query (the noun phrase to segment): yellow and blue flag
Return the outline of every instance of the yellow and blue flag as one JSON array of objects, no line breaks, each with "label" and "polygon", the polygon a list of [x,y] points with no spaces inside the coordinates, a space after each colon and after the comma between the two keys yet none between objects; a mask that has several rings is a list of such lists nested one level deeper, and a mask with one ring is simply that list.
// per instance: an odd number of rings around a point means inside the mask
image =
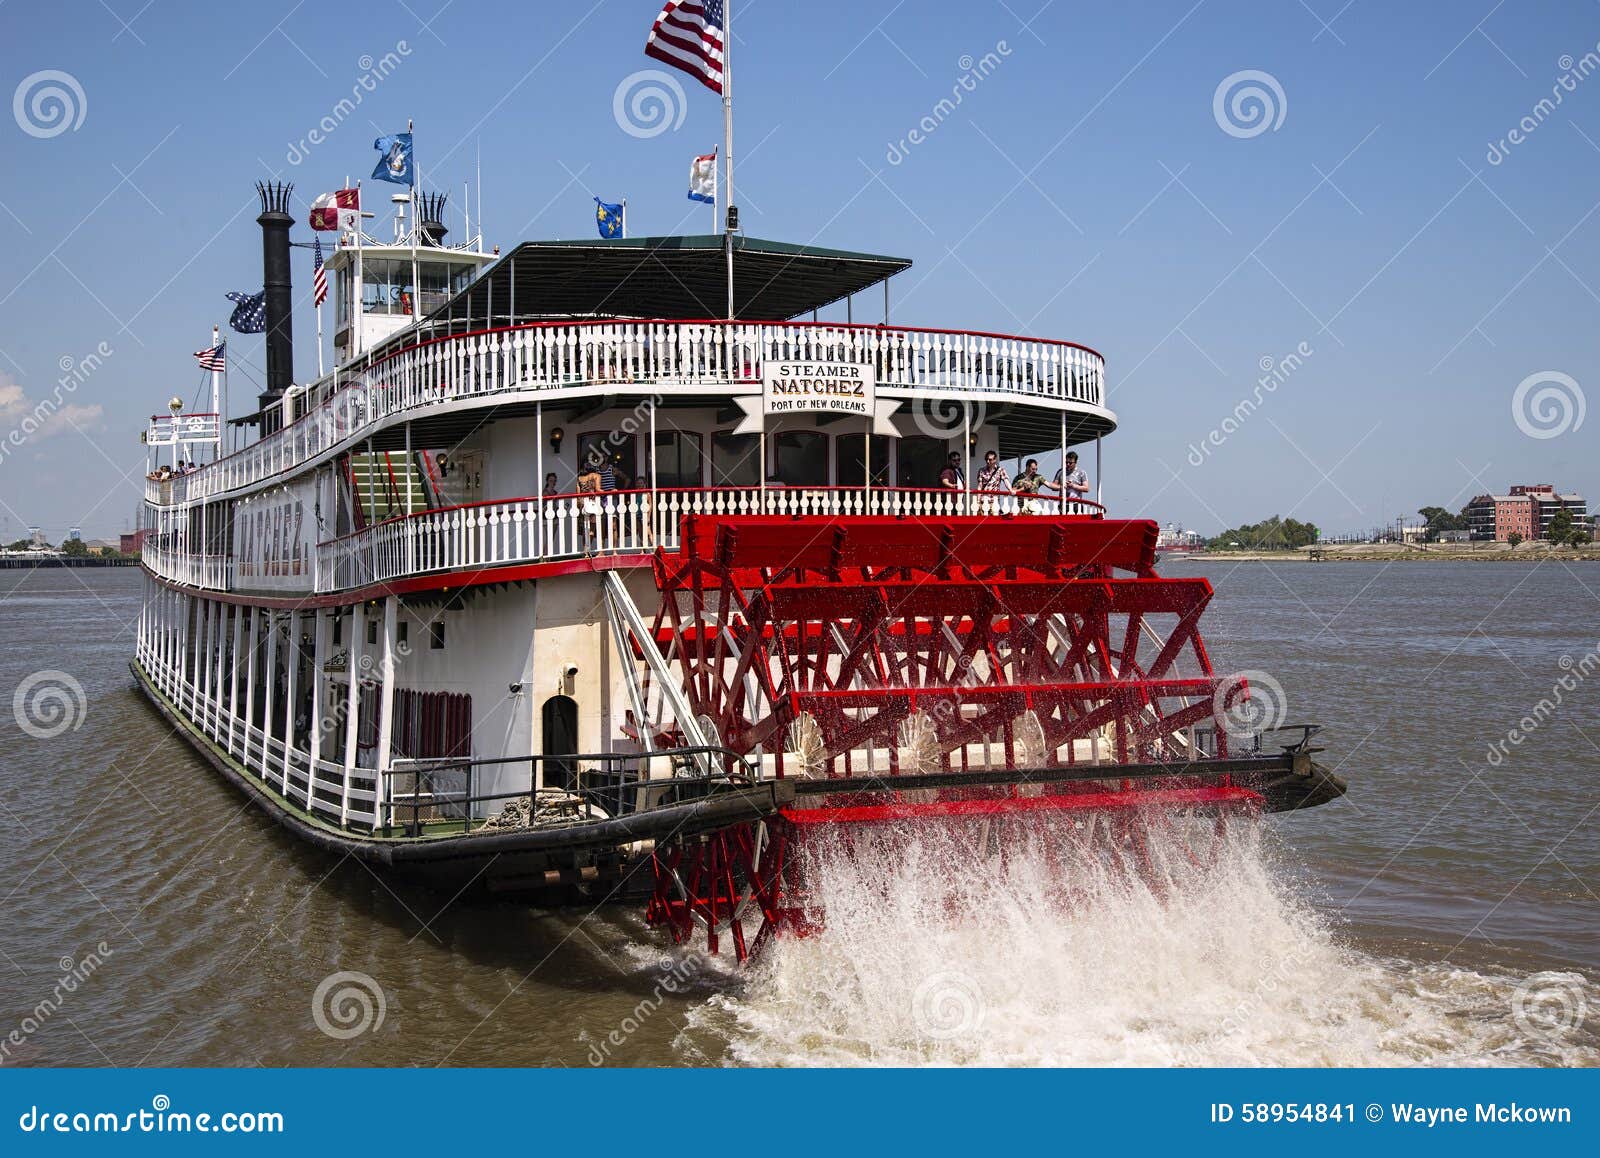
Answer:
[{"label": "yellow and blue flag", "polygon": [[599,236],[603,239],[616,239],[624,236],[625,203],[614,204],[606,203],[595,197],[597,207],[596,220]]}]

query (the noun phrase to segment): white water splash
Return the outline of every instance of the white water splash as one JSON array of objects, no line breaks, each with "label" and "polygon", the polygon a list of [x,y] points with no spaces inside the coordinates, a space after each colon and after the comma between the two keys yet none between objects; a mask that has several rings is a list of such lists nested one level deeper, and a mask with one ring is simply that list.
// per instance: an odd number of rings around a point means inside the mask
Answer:
[{"label": "white water splash", "polygon": [[[938,828],[871,840],[841,836],[811,849],[807,877],[828,916],[824,933],[779,943],[747,975],[692,1011],[679,1048],[706,1058],[710,1039],[725,1042],[724,1060],[736,1064],[1247,1066],[1259,1065],[1600,1064],[1600,1045],[1591,1024],[1547,1034],[1513,1016],[1518,980],[1449,967],[1383,960],[1343,947],[1308,906],[1292,898],[1276,878],[1255,824],[1234,822],[1210,869],[1189,862],[1175,833],[1150,838],[1161,896],[1129,870],[1070,850],[1071,820],[1054,816],[1010,843],[1004,858],[973,856],[972,833]],[[1600,1009],[1600,991],[1571,974],[1592,1009]]]}]

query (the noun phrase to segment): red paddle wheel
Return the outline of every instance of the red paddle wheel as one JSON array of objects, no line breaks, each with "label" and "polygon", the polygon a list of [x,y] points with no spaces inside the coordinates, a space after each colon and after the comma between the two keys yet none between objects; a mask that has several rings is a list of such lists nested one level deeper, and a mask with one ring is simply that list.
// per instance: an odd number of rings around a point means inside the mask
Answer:
[{"label": "red paddle wheel", "polygon": [[[1204,578],[1164,578],[1154,574],[1155,523],[1082,517],[691,517],[684,519],[681,551],[657,553],[654,574],[661,594],[653,641],[677,672],[704,739],[760,764],[765,775],[793,781],[794,796],[778,815],[659,846],[648,917],[682,942],[703,927],[712,952],[727,933],[741,959],[775,929],[806,930],[821,914],[808,913],[796,850],[822,831],[915,830],[932,822],[970,830],[977,855],[1001,854],[1006,832],[1020,825],[1063,836],[1064,871],[1089,849],[1150,877],[1159,875],[1146,838],[1156,828],[1171,836],[1174,817],[1215,816],[1214,834],[1228,813],[1258,810],[1263,796],[1234,781],[1224,716],[1248,686],[1214,674],[1197,623],[1213,592]],[[1215,853],[1215,840],[1181,846],[1196,865]],[[1076,819],[1065,826],[1041,820],[1062,813]]]}]

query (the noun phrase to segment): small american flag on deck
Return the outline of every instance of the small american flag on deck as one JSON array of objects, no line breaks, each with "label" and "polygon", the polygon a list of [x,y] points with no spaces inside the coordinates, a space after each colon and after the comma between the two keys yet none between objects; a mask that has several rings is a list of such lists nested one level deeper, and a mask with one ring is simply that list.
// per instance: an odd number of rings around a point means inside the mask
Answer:
[{"label": "small american flag on deck", "polygon": [[225,342],[211,348],[195,352],[193,356],[198,359],[200,370],[212,372],[223,372],[226,368],[226,344]]},{"label": "small american flag on deck", "polygon": [[319,307],[325,301],[327,294],[327,280],[320,242],[320,238],[314,238],[314,307]]},{"label": "small american flag on deck", "polygon": [[671,66],[690,73],[719,95],[723,93],[723,30],[724,0],[669,0],[654,24],[647,40],[646,54]]}]

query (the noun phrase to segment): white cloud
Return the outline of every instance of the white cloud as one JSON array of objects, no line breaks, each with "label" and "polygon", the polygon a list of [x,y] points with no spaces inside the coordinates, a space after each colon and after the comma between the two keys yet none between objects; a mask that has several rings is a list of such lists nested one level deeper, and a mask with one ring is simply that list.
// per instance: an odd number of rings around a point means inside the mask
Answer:
[{"label": "white cloud", "polygon": [[82,405],[65,400],[71,396],[68,391],[58,388],[45,398],[36,400],[29,397],[22,386],[0,374],[0,438],[17,446],[22,441],[42,441],[60,434],[97,427],[103,418],[103,408],[97,404]]}]

